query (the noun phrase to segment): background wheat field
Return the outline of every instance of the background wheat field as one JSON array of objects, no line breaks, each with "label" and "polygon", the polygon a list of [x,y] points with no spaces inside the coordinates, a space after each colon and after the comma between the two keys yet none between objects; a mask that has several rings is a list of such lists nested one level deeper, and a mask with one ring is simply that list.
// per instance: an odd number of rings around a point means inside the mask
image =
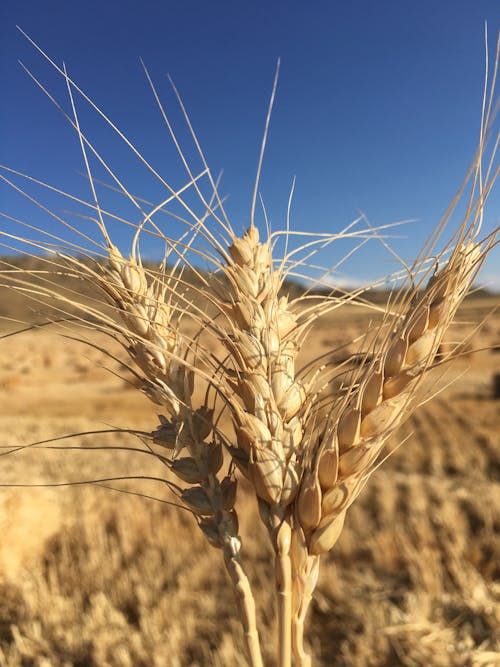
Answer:
[{"label": "background wheat field", "polygon": [[[481,332],[472,333],[462,355],[443,378],[438,370],[427,383],[433,391],[438,380],[445,389],[402,426],[390,446],[397,449],[374,476],[350,511],[343,534],[333,552],[325,556],[307,630],[316,664],[345,667],[436,666],[482,667],[500,665],[500,401],[498,395],[500,316],[491,312],[499,297],[467,299],[457,315],[461,335],[489,313]],[[219,552],[208,546],[189,513],[147,498],[96,486],[85,486],[0,489],[0,666],[188,667],[246,665],[239,623]],[[154,407],[142,396],[118,361],[110,361],[98,349],[72,340],[83,331],[53,326],[0,339],[0,441],[11,447],[77,432],[117,426],[151,430],[157,422]],[[131,435],[94,435],[50,443],[54,447],[82,445],[83,449],[48,449],[38,446],[0,457],[1,484],[78,482],[111,476],[165,474],[154,459],[109,447],[135,444]],[[248,491],[238,506],[246,562],[256,593],[265,659],[273,665],[274,603],[268,582],[272,577],[272,552],[258,519],[255,502]],[[313,356],[329,350],[371,325],[368,314],[355,307],[326,317],[316,329],[307,353]],[[165,500],[172,500],[164,484],[138,480],[108,485]],[[2,291],[2,311],[12,317],[23,305],[6,290]],[[103,338],[85,330],[89,343],[100,346]],[[4,324],[3,335],[13,330]]]}]

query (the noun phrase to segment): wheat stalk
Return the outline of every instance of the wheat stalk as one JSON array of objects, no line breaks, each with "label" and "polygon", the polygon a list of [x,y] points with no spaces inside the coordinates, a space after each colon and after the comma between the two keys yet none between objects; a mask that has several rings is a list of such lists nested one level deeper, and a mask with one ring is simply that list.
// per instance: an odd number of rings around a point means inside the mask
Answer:
[{"label": "wheat stalk", "polygon": [[[498,173],[495,160],[498,137],[494,139],[489,164],[484,165],[486,138],[492,132],[495,68],[489,93],[485,92],[478,154],[469,175],[472,185],[465,216],[454,237],[430,265],[431,253],[459,197],[419,258],[408,269],[408,280],[402,284],[359,362],[346,371],[322,357],[302,369],[297,368],[299,352],[306,346],[314,320],[355,300],[362,304],[362,290],[341,297],[306,293],[294,300],[282,295],[286,277],[298,274],[306,256],[340,237],[359,241],[381,234],[359,220],[342,233],[316,237],[275,260],[276,234],[262,240],[254,219],[259,180],[276,78],[261,149],[248,230],[240,237],[229,224],[222,200],[179,96],[179,100],[204,168],[197,177],[190,168],[147,72],[153,93],[189,177],[186,185],[176,191],[160,176],[126,137],[61,68],[33,43],[65,79],[71,106],[70,114],[30,75],[62,111],[77,134],[92,196],[91,202],[77,201],[87,207],[101,237],[97,242],[15,184],[13,176],[25,178],[75,202],[75,196],[7,167],[0,178],[87,243],[81,246],[47,231],[43,240],[2,230],[5,246],[24,241],[27,255],[50,250],[43,272],[17,269],[4,260],[4,277],[7,284],[36,302],[53,299],[55,312],[108,335],[120,343],[144,392],[163,411],[151,432],[138,434],[147,454],[157,457],[176,481],[168,484],[180,503],[191,512],[209,543],[220,550],[236,596],[249,662],[254,667],[262,666],[254,597],[242,561],[242,540],[238,530],[236,470],[251,483],[275,553],[275,583],[279,624],[278,663],[281,667],[312,664],[304,645],[305,620],[318,577],[321,556],[331,550],[341,534],[347,511],[383,458],[385,442],[422,399],[422,382],[438,363],[436,355],[445,334],[495,240],[498,229],[480,240],[484,207]],[[74,98],[75,90],[96,110],[164,187],[168,196],[156,205],[131,194],[81,130]],[[90,164],[93,157],[111,177],[111,188],[123,194],[140,214],[140,223],[131,222],[102,208]],[[166,247],[164,259],[155,270],[144,266],[137,247],[143,234],[151,234]],[[84,302],[76,293],[60,291],[52,273],[85,279],[93,286],[93,300]],[[180,206],[184,214],[171,213],[186,226],[186,234],[175,240],[164,234],[155,217],[167,213],[171,202]],[[128,258],[113,244],[106,219],[132,226],[134,233]],[[189,258],[196,253],[215,268],[208,279]],[[332,396],[327,390],[334,375],[343,370],[341,389]],[[234,431],[229,434],[218,426],[223,411],[229,413]],[[203,209],[197,215],[184,195],[193,190]],[[195,322],[199,333],[189,337],[182,325],[188,319]],[[220,354],[203,340],[208,336],[223,346]],[[6,216],[14,224],[36,229],[32,224]],[[198,287],[187,276],[186,269],[197,275]],[[208,185],[208,196],[202,189],[203,178]],[[229,464],[224,475],[224,451]],[[207,305],[196,305],[193,295]]]}]

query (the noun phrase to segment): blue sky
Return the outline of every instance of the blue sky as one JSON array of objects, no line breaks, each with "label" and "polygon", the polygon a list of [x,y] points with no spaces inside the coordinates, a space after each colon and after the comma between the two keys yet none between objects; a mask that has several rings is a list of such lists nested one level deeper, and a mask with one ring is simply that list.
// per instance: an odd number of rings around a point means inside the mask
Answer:
[{"label": "blue sky", "polygon": [[[60,114],[19,67],[20,58],[69,110],[64,82],[15,28],[18,23],[59,65],[64,61],[72,78],[108,114],[175,188],[186,180],[163,124],[138,58],[143,58],[189,157],[199,165],[165,74],[170,73],[178,86],[214,175],[223,170],[220,192],[228,196],[227,209],[234,228],[241,231],[248,223],[254,178],[267,107],[277,59],[282,61],[260,189],[273,230],[284,227],[291,180],[297,177],[291,212],[292,229],[336,233],[362,212],[375,227],[410,218],[417,221],[396,230],[390,243],[407,261],[414,257],[453,197],[471,162],[478,138],[484,71],[484,21],[488,21],[492,54],[500,24],[500,4],[495,0],[392,1],[268,2],[99,2],[5,1],[0,11],[0,76],[3,88],[0,109],[0,162],[89,199],[77,137]],[[82,129],[112,164],[133,193],[159,202],[165,195],[82,100],[76,99]],[[370,242],[344,266],[338,280],[372,280],[399,268],[378,242]],[[0,210],[54,230],[53,222],[5,186],[0,186]],[[483,280],[500,288],[500,251],[495,251],[483,271]],[[321,253],[318,263],[333,266],[351,246],[340,242]],[[500,196],[493,195],[485,220],[485,231],[499,224]],[[102,190],[103,201],[122,215],[135,216],[120,198]],[[59,211],[80,208],[47,196],[45,200]],[[143,252],[153,257],[158,251],[152,240],[144,244]],[[115,228],[115,239],[126,244],[121,228]],[[88,231],[90,222],[71,218]],[[172,235],[177,231],[173,222],[164,221]],[[41,190],[29,185],[29,192],[41,197]]]}]

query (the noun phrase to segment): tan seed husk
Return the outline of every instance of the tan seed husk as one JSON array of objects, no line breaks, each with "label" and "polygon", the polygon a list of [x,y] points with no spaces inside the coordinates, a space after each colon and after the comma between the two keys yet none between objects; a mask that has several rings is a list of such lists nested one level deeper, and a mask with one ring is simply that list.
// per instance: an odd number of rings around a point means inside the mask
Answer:
[{"label": "tan seed husk", "polygon": [[295,498],[299,489],[300,484],[300,480],[297,463],[288,462],[283,478],[282,489],[280,499],[280,504],[284,507],[288,506]]},{"label": "tan seed husk", "polygon": [[418,339],[423,335],[427,328],[429,320],[429,306],[426,304],[420,304],[412,317],[408,332],[408,339],[409,343],[412,343]]},{"label": "tan seed husk", "polygon": [[347,486],[343,483],[333,487],[323,495],[322,502],[322,515],[327,515],[336,513],[348,502],[349,492]]},{"label": "tan seed husk", "polygon": [[346,410],[342,415],[339,420],[337,428],[337,437],[340,449],[345,450],[355,445],[359,438],[361,419],[361,414],[359,410],[354,408]]},{"label": "tan seed husk", "polygon": [[260,394],[265,401],[269,400],[271,395],[270,390],[269,384],[267,378],[262,374],[258,372],[255,372],[248,375],[247,379],[253,386],[256,393]]},{"label": "tan seed husk", "polygon": [[267,443],[271,443],[272,435],[267,425],[260,419],[256,416],[250,413],[245,413],[243,418],[247,421],[245,425],[249,432],[253,434],[252,440],[254,444],[262,446]]},{"label": "tan seed husk", "polygon": [[146,339],[150,330],[150,325],[145,312],[143,315],[140,311],[141,307],[139,304],[133,307],[135,312],[123,313],[122,318],[125,323],[133,330],[135,334]]},{"label": "tan seed husk", "polygon": [[290,333],[295,329],[296,325],[296,318],[294,314],[287,310],[280,309],[278,320],[278,334],[280,339],[283,340]]},{"label": "tan seed husk", "polygon": [[271,444],[271,450],[276,458],[281,461],[285,461],[285,455],[283,446],[282,442],[280,438],[273,437]]},{"label": "tan seed husk", "polygon": [[333,447],[330,447],[323,450],[319,458],[318,467],[318,477],[320,484],[323,489],[329,489],[336,483],[338,472],[338,464],[339,458],[337,449]]},{"label": "tan seed husk", "polygon": [[278,403],[282,400],[285,394],[292,384],[293,383],[293,379],[286,370],[286,369],[281,366],[275,366],[272,372],[271,383],[274,399]]},{"label": "tan seed husk", "polygon": [[283,420],[277,410],[273,409],[271,402],[269,402],[263,412],[262,417],[260,414],[259,417],[267,423],[268,427],[274,438],[279,438],[281,441],[283,434]]},{"label": "tan seed husk", "polygon": [[138,267],[128,263],[123,266],[121,272],[121,277],[123,281],[124,287],[134,294],[141,294],[147,287],[147,282],[142,271]]},{"label": "tan seed husk", "polygon": [[253,259],[253,250],[249,242],[245,237],[241,238],[237,237],[233,239],[233,243],[228,247],[228,251],[235,262],[241,266],[246,264],[250,264]]},{"label": "tan seed husk", "polygon": [[254,452],[254,465],[256,466],[253,470],[254,477],[260,477],[266,490],[265,494],[273,502],[279,502],[283,484],[283,473],[284,461],[274,455],[270,450],[264,451],[258,450]]},{"label": "tan seed husk", "polygon": [[442,321],[443,317],[447,304],[446,299],[440,299],[433,302],[430,307],[428,325],[428,329],[433,329]]},{"label": "tan seed husk", "polygon": [[292,454],[297,451],[302,441],[303,431],[301,422],[296,416],[293,419],[283,425],[282,443],[286,459],[288,460]]},{"label": "tan seed husk", "polygon": [[264,349],[259,340],[253,335],[244,331],[239,332],[238,349],[245,363],[252,369],[260,367],[262,370],[267,369],[267,362]]},{"label": "tan seed husk", "polygon": [[407,341],[403,338],[398,338],[389,349],[386,356],[384,366],[384,375],[386,378],[396,374],[400,371],[403,365],[408,347]]},{"label": "tan seed husk", "polygon": [[281,476],[280,474],[279,485],[270,484],[269,481],[264,479],[263,473],[257,463],[251,462],[248,465],[248,472],[249,478],[253,485],[256,493],[258,497],[270,504],[277,503],[281,494]]},{"label": "tan seed husk", "polygon": [[257,227],[253,224],[251,224],[245,233],[245,238],[247,238],[252,248],[255,249],[259,241],[259,232]]},{"label": "tan seed husk", "polygon": [[246,409],[251,412],[255,412],[257,403],[257,397],[263,395],[256,391],[255,385],[250,379],[246,379],[239,382],[235,387],[238,391],[238,395],[242,398]]},{"label": "tan seed husk", "polygon": [[269,243],[265,242],[265,243],[254,245],[254,264],[257,270],[261,273],[267,273],[267,272],[271,265],[271,256]]},{"label": "tan seed husk", "polygon": [[296,415],[304,403],[305,397],[305,388],[296,382],[291,385],[278,405],[278,408],[284,420],[288,421]]},{"label": "tan seed husk", "polygon": [[294,566],[295,572],[302,572],[307,565],[308,557],[308,552],[306,539],[304,531],[300,525],[296,525],[292,533],[290,552]]},{"label": "tan seed husk", "polygon": [[242,449],[247,455],[249,455],[256,441],[254,432],[250,428],[246,427],[236,427],[236,438],[238,443],[238,447]]},{"label": "tan seed husk", "polygon": [[364,418],[361,423],[361,437],[368,438],[382,434],[393,425],[398,418],[404,406],[402,398],[405,398],[400,395],[392,399],[389,399],[383,402]]},{"label": "tan seed husk", "polygon": [[385,400],[392,398],[398,395],[407,388],[409,383],[416,377],[407,371],[403,371],[390,378],[384,383],[383,392],[384,401]]},{"label": "tan seed husk", "polygon": [[435,346],[436,334],[433,330],[429,331],[420,338],[410,345],[407,351],[405,362],[407,366],[419,365],[428,362]]},{"label": "tan seed husk", "polygon": [[297,507],[298,518],[302,527],[305,531],[309,531],[317,527],[321,518],[321,509],[322,495],[318,477],[313,473],[309,473],[302,482],[298,498]]},{"label": "tan seed husk", "polygon": [[323,519],[318,527],[313,533],[310,538],[309,545],[309,553],[312,555],[321,555],[331,550],[339,538],[343,528],[345,517],[345,512],[333,517],[328,516]]},{"label": "tan seed husk", "polygon": [[232,273],[233,278],[237,286],[238,291],[241,291],[241,293],[249,296],[253,299],[257,298],[258,290],[258,286],[257,277],[254,271],[247,266],[243,265],[238,268],[237,270]]},{"label": "tan seed husk", "polygon": [[278,333],[275,329],[271,328],[266,328],[262,331],[261,340],[262,344],[266,354],[268,358],[274,358],[278,355],[280,347],[280,341]]},{"label": "tan seed husk", "polygon": [[361,410],[364,415],[374,409],[382,400],[383,373],[373,373],[365,384],[362,395]]},{"label": "tan seed husk", "polygon": [[359,445],[352,448],[340,456],[339,463],[339,477],[347,477],[361,470],[365,469],[376,453],[376,448]]},{"label": "tan seed husk", "polygon": [[233,304],[230,311],[233,316],[235,321],[238,326],[244,329],[249,329],[252,323],[254,311],[251,304],[247,301],[239,300]]}]

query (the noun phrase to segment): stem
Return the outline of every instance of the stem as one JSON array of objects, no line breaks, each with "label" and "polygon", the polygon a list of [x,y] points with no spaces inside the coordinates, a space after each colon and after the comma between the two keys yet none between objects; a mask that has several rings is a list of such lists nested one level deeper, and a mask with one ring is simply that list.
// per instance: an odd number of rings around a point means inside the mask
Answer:
[{"label": "stem", "polygon": [[234,588],[244,634],[245,644],[251,667],[263,667],[263,663],[260,649],[260,645],[256,622],[255,602],[248,579],[241,563],[238,552],[229,545],[224,546],[224,559],[227,571],[232,581]]},{"label": "stem", "polygon": [[[257,628],[255,602],[249,581],[240,558],[241,541],[230,518],[230,510],[224,508],[224,500],[220,483],[215,473],[209,472],[200,483],[210,500],[215,512],[214,520],[216,524],[223,552],[226,569],[232,582],[235,593],[236,601],[243,630],[246,649],[250,663],[250,667],[263,667],[259,638]],[[203,456],[203,443],[196,443],[188,448],[190,453],[197,462],[201,470],[206,465]]]},{"label": "stem", "polygon": [[[289,521],[280,517],[281,523],[277,526],[275,536],[275,572],[278,614],[279,667],[291,667],[291,639],[292,617],[292,568],[290,555],[291,531]],[[274,518],[278,519],[280,511],[274,513]]]},{"label": "stem", "polygon": [[292,624],[292,644],[296,667],[311,667],[312,663],[311,657],[306,651],[304,647],[304,633],[305,621],[311,600],[316,586],[319,569],[319,557],[309,555],[306,566],[302,575],[297,575],[300,579],[301,599],[298,608],[295,613]]}]

